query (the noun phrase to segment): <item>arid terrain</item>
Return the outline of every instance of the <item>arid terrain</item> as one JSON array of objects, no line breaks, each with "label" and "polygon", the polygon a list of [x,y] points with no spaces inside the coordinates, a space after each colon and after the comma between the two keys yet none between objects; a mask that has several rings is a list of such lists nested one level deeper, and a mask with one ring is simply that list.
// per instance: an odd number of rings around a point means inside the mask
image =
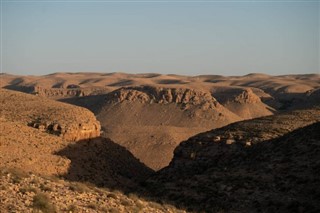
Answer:
[{"label": "arid terrain", "polygon": [[198,133],[221,127],[234,122],[274,114],[278,112],[308,107],[316,105],[320,102],[320,76],[316,74],[302,75],[272,76],[261,74],[251,74],[244,76],[234,76],[229,77],[213,75],[187,76],[152,74],[96,73],[55,73],[50,75],[40,76],[17,76],[6,74],[1,75],[1,87],[21,91],[56,100],[84,107],[92,111],[100,122],[103,136],[107,137],[126,148],[150,168],[158,170],[168,165],[173,156],[173,150],[180,142]]},{"label": "arid terrain", "polygon": [[251,74],[243,76],[223,76],[211,75],[187,76],[152,74],[98,73],[56,73],[42,76],[18,76],[1,73],[0,84],[0,212],[31,212],[37,209],[46,212],[219,212],[320,212],[319,200],[320,182],[320,74],[273,76],[262,74]]}]

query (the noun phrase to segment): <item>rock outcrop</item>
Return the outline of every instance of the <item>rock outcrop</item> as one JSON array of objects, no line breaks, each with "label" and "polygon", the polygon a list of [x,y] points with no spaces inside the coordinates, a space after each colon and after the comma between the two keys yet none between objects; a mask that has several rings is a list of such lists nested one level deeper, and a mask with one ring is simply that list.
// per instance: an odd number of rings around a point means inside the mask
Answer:
[{"label": "rock outcrop", "polygon": [[215,109],[218,105],[218,103],[214,97],[212,97],[210,93],[205,91],[183,88],[166,88],[147,86],[143,86],[139,87],[133,87],[121,88],[112,92],[108,94],[107,98],[107,102],[112,103],[116,103],[126,101],[138,101],[142,103],[155,103],[166,104],[173,103],[180,104],[183,109],[186,109],[192,106],[198,106],[205,110],[210,109]]},{"label": "rock outcrop", "polygon": [[241,88],[235,89],[231,88],[216,94],[215,93],[212,95],[216,95],[220,97],[218,99],[220,103],[225,104],[230,103],[230,102],[242,104],[247,103],[251,104],[260,103],[261,101],[259,97],[249,88]]},{"label": "rock outcrop", "polygon": [[110,92],[110,89],[107,88],[97,87],[81,88],[80,86],[71,84],[66,86],[66,88],[54,88],[38,86],[31,86],[25,85],[27,86],[15,85],[9,85],[5,88],[12,90],[28,93],[38,96],[45,97],[53,99],[65,98],[78,97],[89,96],[103,94]]},{"label": "rock outcrop", "polygon": [[[217,89],[216,91],[213,91],[213,94],[222,105],[232,112],[244,119],[250,119],[263,116],[272,115],[275,110],[261,101],[260,97],[256,94],[255,94],[251,88],[224,88],[221,90]],[[259,89],[255,89],[257,93],[261,95],[264,99],[267,94],[262,91],[259,91]]]},{"label": "rock outcrop", "polygon": [[93,138],[100,136],[100,124],[96,119],[93,113],[86,109],[79,107],[50,100],[32,95],[1,89],[0,92],[0,112],[2,117],[9,121],[18,122],[37,128],[42,131],[45,131],[62,137],[67,140],[75,141],[84,139]]}]

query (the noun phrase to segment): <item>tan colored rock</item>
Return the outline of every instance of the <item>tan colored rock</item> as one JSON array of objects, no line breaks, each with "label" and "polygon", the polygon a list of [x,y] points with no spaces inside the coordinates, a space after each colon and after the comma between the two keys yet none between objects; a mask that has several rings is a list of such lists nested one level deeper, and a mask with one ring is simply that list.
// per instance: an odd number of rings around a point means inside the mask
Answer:
[{"label": "tan colored rock", "polygon": [[229,145],[230,145],[236,142],[234,139],[230,138],[226,140],[226,144]]},{"label": "tan colored rock", "polygon": [[68,140],[74,141],[78,140],[98,137],[100,134],[100,123],[96,119],[93,113],[86,109],[79,107],[59,102],[36,96],[18,92],[2,89],[0,89],[0,113],[9,121],[25,123],[42,131],[44,131],[58,135]]},{"label": "tan colored rock", "polygon": [[125,101],[133,102],[134,101],[138,101],[142,103],[155,103],[166,104],[173,103],[180,104],[187,108],[191,106],[199,106],[205,110],[210,109],[214,109],[218,106],[218,102],[212,97],[210,93],[205,91],[185,88],[167,88],[147,86],[142,86],[140,87],[133,87],[121,88],[112,92],[108,94],[106,99],[110,103],[117,103]]}]

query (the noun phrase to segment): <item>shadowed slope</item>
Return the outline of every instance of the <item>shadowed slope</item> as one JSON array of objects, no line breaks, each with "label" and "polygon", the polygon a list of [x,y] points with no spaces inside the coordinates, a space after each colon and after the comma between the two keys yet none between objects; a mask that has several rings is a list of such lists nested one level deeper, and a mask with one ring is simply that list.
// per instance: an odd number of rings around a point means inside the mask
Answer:
[{"label": "shadowed slope", "polygon": [[[262,211],[271,212],[318,212],[320,208],[318,197],[320,188],[319,158],[320,154],[320,115],[319,110],[300,111],[284,115],[269,117],[241,122],[216,130],[200,134],[180,144],[175,151],[174,158],[169,166],[158,172],[146,182],[147,188],[154,193],[152,196],[173,202],[177,205],[198,211],[215,212],[219,211],[252,212]],[[246,140],[257,138],[253,144],[246,144]]]},{"label": "shadowed slope", "polygon": [[89,182],[100,187],[107,187],[109,188],[126,190],[135,187],[138,182],[145,179],[154,172],[143,164],[131,154],[128,150],[106,138],[96,138],[88,140],[81,141],[71,144],[61,150],[54,153],[72,160],[68,171],[64,176],[67,180],[74,181]]}]

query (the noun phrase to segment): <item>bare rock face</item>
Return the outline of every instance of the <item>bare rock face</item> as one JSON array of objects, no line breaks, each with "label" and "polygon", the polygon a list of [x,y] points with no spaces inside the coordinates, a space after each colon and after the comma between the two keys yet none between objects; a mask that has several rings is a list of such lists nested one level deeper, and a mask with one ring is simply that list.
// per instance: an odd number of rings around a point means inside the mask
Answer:
[{"label": "bare rock face", "polygon": [[32,94],[37,96],[50,98],[53,99],[63,98],[80,97],[93,95],[104,94],[105,94],[111,91],[107,88],[97,87],[93,87],[81,88],[79,85],[71,84],[64,87],[45,87],[41,86],[25,85],[10,85],[6,87],[8,89],[22,92]]},{"label": "bare rock face", "polygon": [[238,95],[235,97],[234,101],[240,103],[256,103],[261,102],[260,98],[256,95],[254,94],[252,90],[248,88],[249,89],[246,89]]},{"label": "bare rock face", "polygon": [[217,94],[220,103],[224,104],[232,102],[234,103],[238,103],[242,104],[247,103],[251,104],[260,103],[261,101],[259,97],[249,88],[237,89],[229,89],[219,94]]},{"label": "bare rock face", "polygon": [[81,90],[80,88],[75,88],[75,87],[64,89],[66,88],[44,88],[39,86],[36,86],[35,88],[34,86],[34,90],[33,94],[35,94],[39,96],[48,97],[52,97],[56,96],[63,97],[68,96],[75,97],[79,97],[83,96],[88,95],[86,91]]},{"label": "bare rock face", "polygon": [[232,88],[223,88],[213,91],[212,90],[213,94],[222,105],[232,112],[244,119],[250,119],[263,116],[272,115],[275,110],[261,101],[260,97],[267,99],[270,103],[271,96],[268,97],[268,94],[264,93],[263,91],[258,89],[254,89],[254,90],[250,88],[234,87]]},{"label": "bare rock face", "polygon": [[203,110],[209,109],[213,109],[217,107],[218,103],[214,97],[208,92],[198,90],[182,88],[165,88],[146,86],[140,87],[133,87],[121,88],[110,93],[107,97],[107,102],[112,103],[116,103],[120,102],[127,101],[131,102],[138,101],[142,103],[154,103],[167,104],[172,103],[181,104],[182,108],[186,109],[192,106],[200,106]]},{"label": "bare rock face", "polygon": [[100,136],[100,124],[96,119],[93,113],[86,109],[50,100],[44,98],[13,91],[2,89],[0,91],[0,113],[6,120],[11,121],[18,122],[37,128],[41,131],[45,131],[62,137],[67,140],[75,141],[83,139],[94,138]]},{"label": "bare rock face", "polygon": [[38,120],[36,121],[31,121],[28,125],[39,129],[39,130],[48,132],[62,137],[67,140],[72,141],[76,141],[80,140],[85,139],[95,138],[100,136],[100,125],[98,121],[92,122],[85,122],[77,124],[78,123],[71,123],[67,125],[62,123],[58,121],[42,120]]},{"label": "bare rock face", "polygon": [[103,94],[109,92],[109,90],[98,87],[82,88],[78,85],[71,84],[67,86],[65,87],[67,88],[47,88],[39,86],[34,87],[32,93],[43,97],[54,98],[73,97],[79,97],[93,95],[99,94]]}]

